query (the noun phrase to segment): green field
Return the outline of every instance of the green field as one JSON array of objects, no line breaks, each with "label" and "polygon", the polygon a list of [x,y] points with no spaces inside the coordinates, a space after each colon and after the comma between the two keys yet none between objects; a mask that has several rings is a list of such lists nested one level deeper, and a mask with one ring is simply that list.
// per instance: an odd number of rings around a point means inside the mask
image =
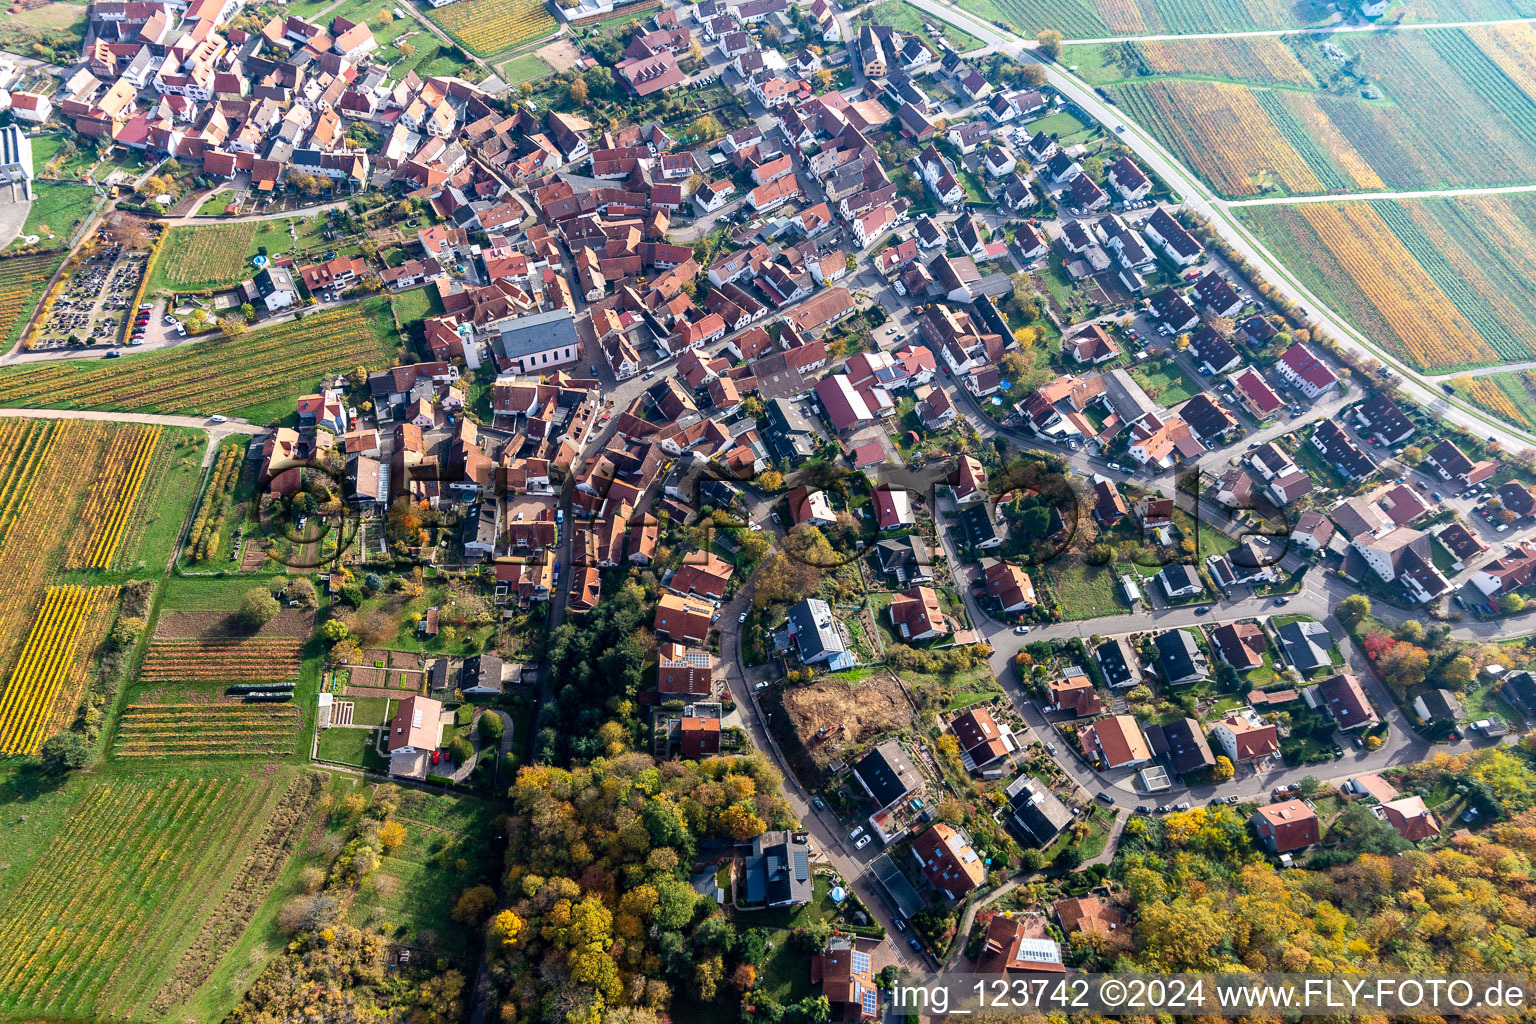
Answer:
[{"label": "green field", "polygon": [[249,262],[258,222],[246,221],[221,224],[173,227],[167,231],[155,254],[147,288],[154,293],[177,291],[212,291],[234,286],[254,272]]},{"label": "green field", "polygon": [[415,790],[405,790],[395,819],[407,828],[408,840],[384,858],[377,880],[353,901],[350,918],[355,925],[388,924],[398,941],[425,946],[457,959],[467,954],[469,937],[464,929],[449,921],[453,900],[464,888],[493,880],[499,863],[490,856],[487,840],[497,811],[479,800],[425,794]]},{"label": "green field", "polygon": [[942,37],[959,52],[966,52],[983,44],[979,39],[923,12],[902,0],[887,0],[885,2],[868,10],[873,20],[876,24],[889,25],[916,36],[925,41],[935,53],[943,54],[935,40],[924,28],[924,24],[931,24],[938,28]]},{"label": "green field", "polygon": [[1317,203],[1239,208],[1240,218],[1315,296],[1343,314],[1368,337],[1421,368],[1440,371],[1529,359],[1536,353],[1536,195],[1516,194],[1387,202]]},{"label": "green field", "polygon": [[83,408],[201,414],[221,413],[267,424],[292,414],[297,396],[313,390],[320,377],[341,367],[361,365],[374,368],[386,365],[397,355],[398,339],[392,327],[387,298],[378,297],[229,338],[219,338],[111,361],[73,360],[0,372],[0,404],[16,407]]},{"label": "green field", "polygon": [[518,85],[524,82],[540,79],[552,73],[551,67],[535,54],[529,53],[512,59],[499,66],[501,77],[511,85]]},{"label": "green field", "polygon": [[35,186],[35,197],[22,230],[22,237],[12,244],[21,245],[25,236],[37,235],[44,244],[62,244],[93,210],[97,200],[93,186],[81,184],[65,184],[42,182]]}]

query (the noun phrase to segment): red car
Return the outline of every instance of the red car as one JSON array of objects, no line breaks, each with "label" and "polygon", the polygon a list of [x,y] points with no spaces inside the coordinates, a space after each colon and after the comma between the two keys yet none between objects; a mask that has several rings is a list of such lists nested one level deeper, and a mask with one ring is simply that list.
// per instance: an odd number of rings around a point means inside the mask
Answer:
[{"label": "red car", "polygon": [[433,750],[431,757],[431,763],[435,765],[439,763],[441,759],[441,751]]}]

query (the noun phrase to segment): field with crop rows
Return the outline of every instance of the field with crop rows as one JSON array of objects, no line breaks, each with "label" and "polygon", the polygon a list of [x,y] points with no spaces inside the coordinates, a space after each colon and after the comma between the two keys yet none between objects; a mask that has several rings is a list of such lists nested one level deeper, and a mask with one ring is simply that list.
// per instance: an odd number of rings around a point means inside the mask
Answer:
[{"label": "field with crop rows", "polygon": [[301,723],[298,709],[293,703],[247,704],[232,698],[224,702],[175,704],[161,703],[133,704],[124,709],[115,735],[112,752],[116,758],[145,758],[169,756],[283,756],[292,754]]},{"label": "field with crop rows", "polygon": [[1256,98],[1256,92],[1241,85],[1171,79],[1127,83],[1116,88],[1117,97],[1130,116],[1174,149],[1220,192],[1231,196],[1259,195],[1267,184],[1275,184],[1294,194],[1323,192],[1324,186],[1302,155],[1298,153]]},{"label": "field with crop rows", "polygon": [[1333,44],[1356,57],[1377,97],[1366,99],[1358,88],[1331,93],[1318,88],[1314,78],[1330,66],[1308,38],[1174,40],[1080,48],[1076,56],[1137,118],[1225,195],[1254,195],[1267,183],[1293,193],[1380,189],[1427,189],[1525,184],[1536,181],[1536,30],[1529,22],[1472,28],[1354,34]]},{"label": "field with crop rows", "polygon": [[0,594],[0,666],[11,666],[60,563],[68,525],[75,518],[92,480],[83,467],[96,466],[119,425],[104,422],[0,420],[0,578],[5,584]]},{"label": "field with crop rows", "polygon": [[0,260],[0,342],[7,348],[14,342],[42,295],[44,287],[61,261],[61,255],[55,251],[18,256]]},{"label": "field with crop rows", "polygon": [[1358,329],[1423,369],[1439,370],[1531,359],[1536,352],[1536,196],[1517,194],[1375,203],[1349,202],[1243,208],[1240,216],[1317,296],[1344,313]]},{"label": "field with crop rows", "polygon": [[1517,426],[1530,428],[1533,424],[1501,382],[1490,376],[1458,379],[1455,384],[1456,390],[1476,406]]},{"label": "field with crop rows", "polygon": [[1317,79],[1299,60],[1296,52],[1277,36],[1228,38],[1202,38],[1183,40],[1152,40],[1132,45],[1139,46],[1149,67],[1158,74],[1192,74],[1200,76],[1283,83],[1304,86],[1317,86]]},{"label": "field with crop rows", "polygon": [[519,45],[541,39],[554,33],[559,25],[541,0],[460,0],[444,7],[429,9],[424,12],[466,49],[480,56],[490,56]]},{"label": "field with crop rows", "polygon": [[73,360],[11,368],[0,373],[0,405],[15,407],[54,407],[145,411],[190,414],[244,414],[263,421],[276,418],[323,375],[349,366],[381,367],[393,358],[398,341],[387,313],[387,299],[375,299],[334,309],[230,338],[221,338],[111,361]]},{"label": "field with crop rows", "polygon": [[50,735],[67,725],[86,683],[92,657],[109,627],[118,587],[57,586],[50,588],[19,657],[0,696],[0,753],[33,755]]},{"label": "field with crop rows", "polygon": [[148,287],[149,292],[215,290],[235,285],[254,272],[249,262],[258,225],[256,220],[218,224],[206,224],[172,227],[167,230],[154,255]]},{"label": "field with crop rows", "polygon": [[297,777],[267,773],[223,776],[207,774],[120,776],[91,781],[24,876],[0,897],[0,1014],[27,1019],[154,1020],[152,1006],[194,940],[222,902],[257,844],[277,842],[286,850],[287,836],[274,836],[268,827],[290,787],[306,784]]},{"label": "field with crop rows", "polygon": [[288,680],[297,674],[301,659],[302,639],[283,637],[168,638],[156,636],[151,641],[139,678],[147,682],[174,681],[247,681]]},{"label": "field with crop rows", "polygon": [[[1001,22],[1030,37],[1044,29],[1060,30],[1068,40],[1125,35],[1216,33],[1263,29],[1299,28],[1322,24],[1332,12],[1332,7],[1307,0],[1217,0],[1207,3],[1200,0],[1065,0],[1056,4],[1040,0],[963,0],[959,6],[985,19]],[[1423,22],[1495,20],[1536,15],[1536,5],[1527,0],[1408,0],[1403,5],[1405,22]]]},{"label": "field with crop rows", "polygon": [[128,424],[117,432],[97,473],[85,505],[71,532],[65,559],[65,568],[110,568],[114,563],[125,531],[136,507],[162,432],[159,426]]},{"label": "field with crop rows", "polygon": [[245,452],[243,440],[232,443],[227,443],[219,451],[211,478],[203,496],[186,542],[185,555],[189,562],[202,561],[217,556],[222,540],[222,528],[232,503],[234,492],[240,478]]}]

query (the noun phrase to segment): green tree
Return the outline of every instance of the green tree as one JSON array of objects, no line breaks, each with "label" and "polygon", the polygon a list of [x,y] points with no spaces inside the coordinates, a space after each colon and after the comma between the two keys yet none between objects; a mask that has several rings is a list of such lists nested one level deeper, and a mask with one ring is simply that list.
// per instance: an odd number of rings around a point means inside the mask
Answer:
[{"label": "green tree", "polygon": [[1335,610],[1335,615],[1346,629],[1352,629],[1371,614],[1371,602],[1367,596],[1360,594],[1352,594],[1339,603]]},{"label": "green tree", "polygon": [[269,622],[278,614],[280,607],[275,598],[264,588],[252,588],[243,595],[236,617],[240,624],[252,630],[258,630]]},{"label": "green tree", "polygon": [[1061,52],[1061,46],[1063,37],[1061,32],[1055,30],[1047,29],[1037,33],[1037,52],[1046,59],[1053,62],[1059,59]]},{"label": "green tree", "polygon": [[505,727],[500,715],[493,711],[488,710],[481,715],[477,723],[477,728],[482,741],[488,744],[497,744],[502,737]]},{"label": "green tree", "polygon": [[55,734],[43,743],[39,756],[42,763],[49,771],[61,772],[84,767],[91,760],[91,748],[83,736],[73,731],[67,731]]}]

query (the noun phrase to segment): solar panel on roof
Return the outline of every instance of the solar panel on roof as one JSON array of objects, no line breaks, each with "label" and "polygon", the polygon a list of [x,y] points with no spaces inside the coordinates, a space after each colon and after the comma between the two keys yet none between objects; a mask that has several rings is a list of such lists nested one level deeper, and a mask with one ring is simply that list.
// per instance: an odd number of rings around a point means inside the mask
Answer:
[{"label": "solar panel on roof", "polygon": [[872,1015],[877,1012],[877,991],[873,990],[867,990],[862,993],[861,1000],[861,1007],[864,1012]]},{"label": "solar panel on roof", "polygon": [[851,961],[853,973],[858,974],[862,974],[867,973],[870,969],[870,958],[868,954],[861,952],[855,951],[851,953]]}]

